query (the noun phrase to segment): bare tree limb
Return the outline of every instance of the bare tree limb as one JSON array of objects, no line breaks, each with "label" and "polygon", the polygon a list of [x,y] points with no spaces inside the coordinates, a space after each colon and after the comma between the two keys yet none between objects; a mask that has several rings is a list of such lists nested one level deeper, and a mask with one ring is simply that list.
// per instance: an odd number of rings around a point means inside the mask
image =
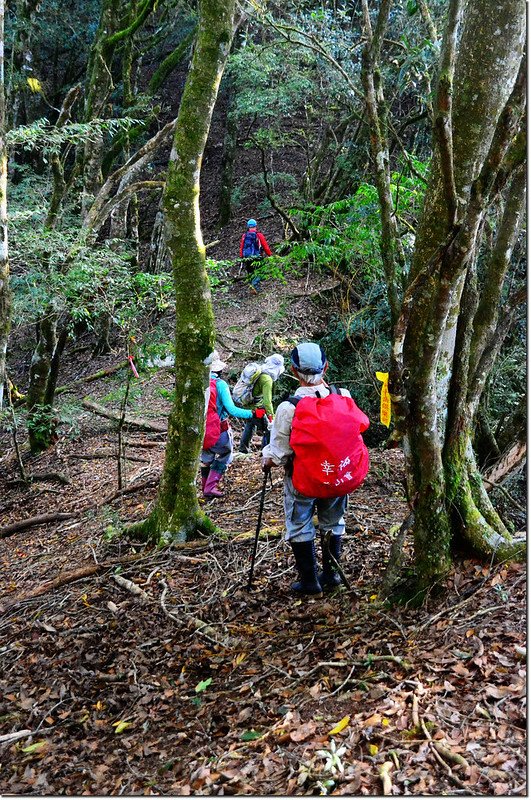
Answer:
[{"label": "bare tree limb", "polygon": [[176,119],[164,126],[164,127],[135,153],[128,160],[123,166],[113,172],[107,179],[96,196],[88,214],[83,224],[84,229],[88,230],[92,230],[93,222],[98,216],[102,208],[112,193],[120,183],[125,176],[131,174],[133,176],[141,170],[154,152],[170,138],[174,130],[176,123]]},{"label": "bare tree limb", "polygon": [[273,209],[279,214],[286,224],[291,230],[296,239],[300,239],[300,232],[291,218],[278,204],[275,198],[269,179],[269,174],[266,163],[266,155],[265,150],[259,143],[255,141],[256,145],[260,151],[261,155],[261,162],[264,181],[267,197]]},{"label": "bare tree limb", "polygon": [[132,194],[143,191],[151,191],[161,189],[165,186],[165,181],[147,181],[138,181],[130,184],[120,191],[105,203],[96,216],[91,220],[90,229],[93,234],[98,232],[112,212],[121,202]]},{"label": "bare tree limb", "polygon": [[[125,422],[128,426],[150,431],[165,433],[167,432],[167,426],[161,423],[154,422],[141,418],[136,418],[126,413],[125,418]],[[100,416],[120,422],[121,417],[120,412],[112,411],[93,401],[88,398],[84,398],[82,402],[83,407],[92,412]]]}]

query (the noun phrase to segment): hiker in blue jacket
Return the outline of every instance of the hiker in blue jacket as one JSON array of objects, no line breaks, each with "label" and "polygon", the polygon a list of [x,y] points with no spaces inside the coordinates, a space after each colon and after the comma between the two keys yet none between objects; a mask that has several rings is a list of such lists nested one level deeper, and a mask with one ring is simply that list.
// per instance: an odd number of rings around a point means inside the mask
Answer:
[{"label": "hiker in blue jacket", "polygon": [[205,363],[210,366],[210,379],[216,381],[217,399],[216,405],[221,424],[221,430],[219,438],[212,447],[202,450],[200,458],[201,462],[201,477],[203,493],[206,498],[218,498],[223,497],[223,493],[218,487],[219,482],[232,460],[233,454],[233,436],[228,417],[232,416],[244,419],[258,419],[266,413],[263,409],[251,410],[238,407],[233,402],[229,386],[220,376],[227,365],[220,358],[218,351],[214,350]]}]

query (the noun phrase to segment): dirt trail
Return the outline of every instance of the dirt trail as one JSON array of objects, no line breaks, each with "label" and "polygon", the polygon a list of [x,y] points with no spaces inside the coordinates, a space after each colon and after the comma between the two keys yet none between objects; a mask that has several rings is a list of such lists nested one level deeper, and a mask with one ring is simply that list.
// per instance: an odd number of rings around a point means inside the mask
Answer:
[{"label": "dirt trail", "polygon": [[[17,482],[16,456],[8,451],[0,461],[0,512],[3,525],[42,513],[72,512],[72,518],[18,532],[0,542],[0,789],[13,794],[153,794],[242,795],[382,794],[382,768],[398,794],[525,794],[525,574],[523,565],[484,566],[472,560],[460,562],[448,581],[447,596],[430,598],[421,609],[386,607],[378,593],[394,529],[405,515],[400,452],[372,449],[369,478],[349,502],[344,562],[352,591],[341,589],[320,600],[296,600],[288,590],[294,575],[292,556],[283,539],[281,474],[268,491],[252,593],[245,592],[262,478],[258,453],[231,464],[224,500],[209,502],[207,511],[222,531],[215,539],[162,550],[131,544],[120,532],[120,522],[144,518],[153,504],[164,455],[164,436],[127,432],[127,482],[144,488],[109,499],[117,489],[115,423],[84,412],[76,421],[78,428],[36,459],[24,457],[29,472],[65,472],[71,484],[47,480],[27,488]],[[216,307],[222,352],[236,373],[245,357],[288,348],[287,336],[312,338],[324,322],[323,306],[301,297],[310,286],[306,275],[283,288],[269,283],[260,297],[251,299],[242,280],[217,294]],[[163,370],[143,378],[141,401],[135,401],[143,416],[164,420],[172,373]],[[102,399],[119,379],[111,379],[75,389]],[[80,364],[66,360],[62,383],[79,376]],[[121,357],[116,353],[105,363],[82,364],[84,375]],[[82,569],[86,575],[70,582],[71,572]],[[62,578],[66,582],[52,590],[46,583]],[[19,740],[1,737],[25,731]]]}]

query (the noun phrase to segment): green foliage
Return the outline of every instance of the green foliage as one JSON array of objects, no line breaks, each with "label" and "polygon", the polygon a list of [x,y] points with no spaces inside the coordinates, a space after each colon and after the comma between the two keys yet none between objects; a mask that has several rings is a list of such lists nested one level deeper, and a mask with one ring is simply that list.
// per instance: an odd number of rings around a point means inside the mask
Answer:
[{"label": "green foliage", "polygon": [[172,309],[173,298],[173,279],[170,273],[152,274],[134,273],[131,265],[132,251],[126,241],[107,241],[95,244],[80,244],[80,232],[77,220],[67,214],[62,228],[50,230],[43,227],[43,221],[46,211],[41,199],[46,187],[45,179],[30,175],[14,187],[11,195],[12,211],[10,218],[10,242],[15,321],[17,325],[34,324],[52,303],[57,313],[68,315],[72,323],[82,323],[89,329],[94,328],[103,314],[110,315],[112,322],[126,335],[138,333],[150,313],[162,313]]},{"label": "green foliage", "polygon": [[210,287],[214,291],[220,289],[226,291],[227,289],[226,285],[228,274],[228,270],[232,267],[234,262],[230,260],[218,260],[207,258],[206,261],[206,266]]},{"label": "green foliage", "polygon": [[228,74],[236,90],[236,112],[238,116],[257,115],[260,120],[267,120],[272,123],[281,122],[283,117],[291,117],[297,109],[302,109],[316,100],[312,69],[315,60],[309,53],[294,53],[277,41],[276,46],[256,44],[248,40],[230,58]]},{"label": "green foliage", "polygon": [[515,410],[526,391],[527,383],[527,362],[525,321],[523,319],[515,328],[512,334],[505,344],[500,355],[495,364],[490,381],[489,392],[489,410],[494,420],[499,421],[507,417]]},{"label": "green foliage", "polygon": [[9,131],[6,138],[9,148],[20,148],[26,151],[37,150],[42,154],[48,154],[59,153],[64,144],[79,145],[102,134],[114,135],[121,131],[130,129],[132,126],[140,124],[140,120],[127,117],[116,119],[94,119],[86,123],[67,123],[59,128],[50,124],[48,120],[43,118],[24,126],[20,126]]},{"label": "green foliage", "polygon": [[157,387],[157,391],[160,396],[171,403],[175,402],[175,389],[169,390],[164,387]]},{"label": "green foliage", "polygon": [[377,193],[375,187],[368,184],[362,184],[355,195],[323,207],[319,206],[297,211],[295,216],[307,238],[299,243],[295,243],[291,251],[291,258],[300,262],[309,262],[316,266],[330,270],[356,271],[360,278],[369,278],[381,273],[381,260],[379,251],[380,223]]},{"label": "green foliage", "polygon": [[49,405],[44,405],[36,404],[28,414],[27,421],[28,433],[29,431],[32,452],[40,452],[48,447],[51,441],[52,436],[55,431],[57,421],[55,416],[54,409]]}]

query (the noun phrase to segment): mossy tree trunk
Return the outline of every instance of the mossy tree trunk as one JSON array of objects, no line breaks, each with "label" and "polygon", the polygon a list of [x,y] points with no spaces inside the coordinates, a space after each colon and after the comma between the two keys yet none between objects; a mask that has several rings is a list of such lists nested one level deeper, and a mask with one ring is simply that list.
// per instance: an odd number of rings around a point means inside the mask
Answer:
[{"label": "mossy tree trunk", "polygon": [[233,34],[234,0],[200,0],[198,36],[195,50],[180,106],[163,199],[166,241],[173,268],[176,303],[175,356],[175,400],[170,414],[165,462],[155,509],[142,527],[142,531],[158,541],[183,540],[196,536],[198,531],[212,530],[212,526],[199,507],[195,483],[204,430],[205,390],[208,384],[208,369],[203,363],[214,347],[214,321],[209,285],[205,265],[205,250],[201,234],[199,206],[199,186],[201,163],[221,78],[230,50]]},{"label": "mossy tree trunk", "polygon": [[[519,0],[507,0],[501,21],[498,8],[477,0],[469,0],[462,20],[459,0],[452,0],[449,9],[449,23],[442,52],[434,131],[434,154],[427,193],[417,236],[410,279],[395,330],[390,385],[397,425],[404,438],[409,498],[415,514],[414,531],[416,571],[420,585],[427,586],[442,577],[451,566],[451,543],[458,540],[482,555],[505,558],[515,552],[515,544],[491,504],[479,476],[471,443],[474,419],[484,385],[508,325],[497,325],[501,295],[523,209],[522,143],[522,112],[525,92],[522,54],[525,34],[525,9]],[[497,240],[490,255],[486,255],[482,235],[486,213],[503,198],[506,211],[498,225]],[[488,262],[478,278],[477,258],[480,253]],[[509,309],[505,309],[505,322],[510,321]]]},{"label": "mossy tree trunk", "polygon": [[[87,79],[84,117],[86,122],[108,116],[106,109],[110,93],[114,88],[112,73],[112,66],[115,47],[115,43],[112,37],[118,25],[119,0],[102,0],[100,19],[95,38],[91,49],[87,71]],[[102,184],[102,165],[104,150],[104,139],[102,131],[94,131],[92,136],[87,137],[83,150],[83,172],[82,213],[85,218],[96,193]]]},{"label": "mossy tree trunk", "polygon": [[232,84],[229,84],[227,91],[227,104],[226,127],[223,143],[223,150],[221,164],[221,186],[219,204],[218,223],[220,227],[224,227],[230,221],[232,214],[232,195],[234,183],[234,168],[237,146],[238,123],[234,108],[235,104],[234,96],[235,90]]},{"label": "mossy tree trunk", "polygon": [[34,117],[35,95],[28,86],[27,79],[36,77],[33,71],[33,55],[31,41],[35,27],[34,14],[41,9],[38,0],[17,0],[14,5],[15,27],[13,34],[10,76],[6,90],[6,104],[10,129],[31,122]]},{"label": "mossy tree trunk", "polygon": [[387,286],[387,290],[392,326],[397,322],[400,306],[399,299],[405,264],[404,254],[398,234],[391,190],[391,178],[388,140],[386,126],[387,110],[383,96],[379,66],[379,56],[392,4],[392,0],[384,0],[380,3],[378,16],[373,30],[369,13],[368,0],[362,0],[363,24],[366,41],[362,54],[362,63],[361,76],[364,90],[370,134],[370,143],[376,187],[378,192],[382,231],[380,249]]},{"label": "mossy tree trunk", "polygon": [[7,348],[11,322],[11,296],[9,278],[8,238],[7,213],[7,160],[5,98],[4,59],[4,0],[0,0],[0,411],[3,407],[4,389],[6,374],[6,364]]}]

